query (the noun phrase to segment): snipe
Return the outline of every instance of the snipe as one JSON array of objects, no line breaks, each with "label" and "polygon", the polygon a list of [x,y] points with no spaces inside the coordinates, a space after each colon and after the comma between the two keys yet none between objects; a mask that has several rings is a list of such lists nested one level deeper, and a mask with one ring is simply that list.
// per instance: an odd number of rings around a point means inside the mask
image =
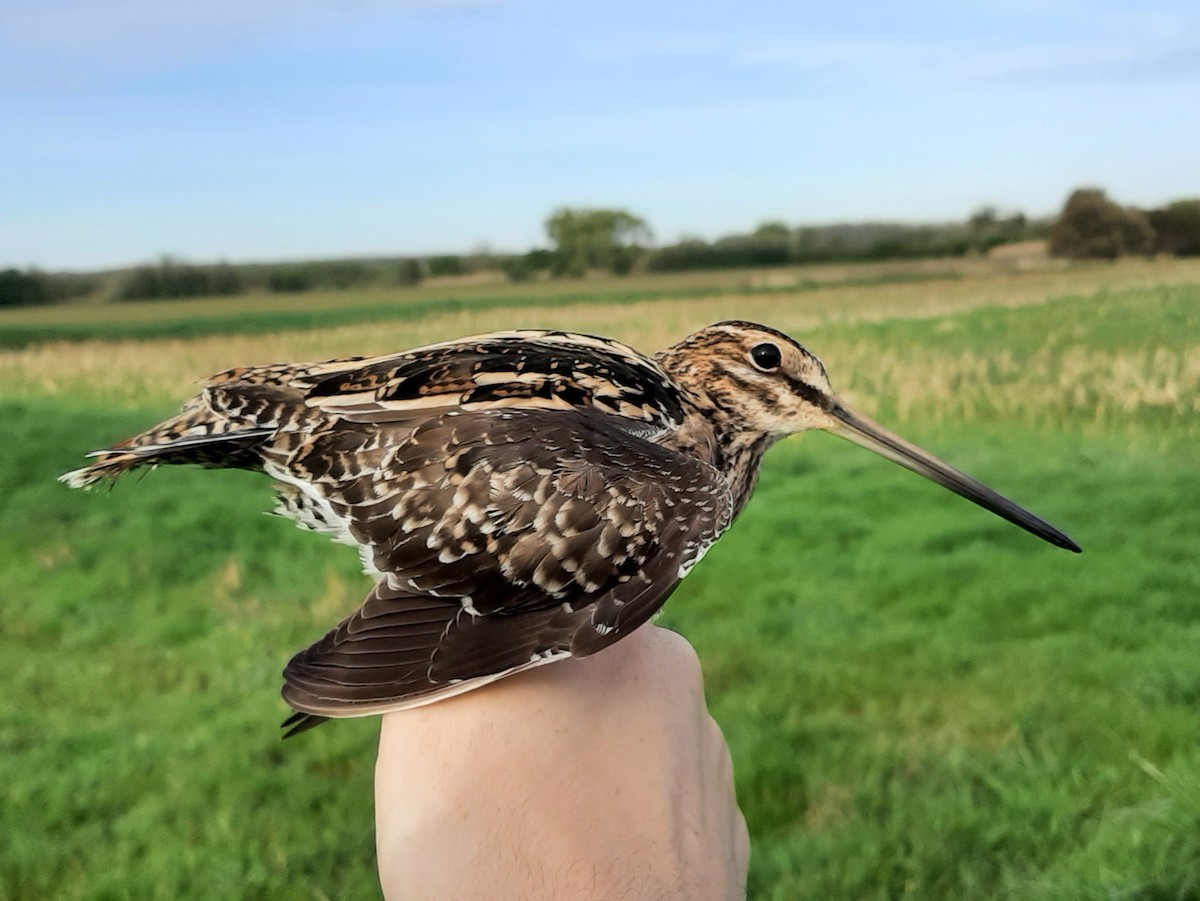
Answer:
[{"label": "snipe", "polygon": [[1059,547],[1080,551],[1071,539],[1031,513],[846,407],[832,391],[822,362],[788,336],[762,325],[734,321],[710,325],[651,358],[613,340],[556,331],[504,331],[380,357],[233,369],[213,377],[176,417],[94,456],[96,462],[61,477],[72,486],[85,487],[139,466],[178,462],[261,470],[276,481],[279,513],[357,547],[374,587],[358,610],[286,665],[282,696],[297,713],[286,722],[293,734],[326,718],[366,715],[431,703],[533,667],[599,651],[647,621],[745,505],[753,489],[764,452],[783,436],[814,428],[844,436],[936,482]]}]

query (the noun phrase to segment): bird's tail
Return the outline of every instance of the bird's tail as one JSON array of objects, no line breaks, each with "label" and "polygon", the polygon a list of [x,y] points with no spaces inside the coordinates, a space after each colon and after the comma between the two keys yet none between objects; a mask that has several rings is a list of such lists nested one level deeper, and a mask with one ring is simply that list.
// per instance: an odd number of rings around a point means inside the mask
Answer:
[{"label": "bird's tail", "polygon": [[96,460],[85,467],[63,474],[59,479],[73,488],[88,488],[106,480],[112,480],[133,468],[163,464],[191,463],[212,466],[242,468],[258,468],[262,461],[253,449],[277,430],[273,427],[253,427],[215,414],[197,399],[175,416],[144,432],[105,449],[88,454]]},{"label": "bird's tail", "polygon": [[328,717],[296,711],[281,723],[281,729],[287,730],[282,737],[286,739],[307,731],[329,720]]}]

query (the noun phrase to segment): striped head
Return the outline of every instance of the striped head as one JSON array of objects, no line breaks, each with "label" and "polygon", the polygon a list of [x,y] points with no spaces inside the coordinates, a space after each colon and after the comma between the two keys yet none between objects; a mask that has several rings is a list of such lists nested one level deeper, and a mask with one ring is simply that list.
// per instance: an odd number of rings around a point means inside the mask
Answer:
[{"label": "striped head", "polygon": [[1054,527],[970,477],[848,407],[833,393],[823,364],[805,348],[785,334],[765,326],[741,321],[727,321],[702,329],[657,356],[661,367],[705,409],[727,456],[727,473],[742,504],[752,487],[761,453],[776,439],[815,428],[839,435],[931,480],[1057,546],[1078,552],[1078,545]]},{"label": "striped head", "polygon": [[766,326],[740,321],[725,321],[700,330],[659,355],[659,362],[672,378],[700,400],[712,403],[714,420],[724,430],[736,433],[751,433],[772,440],[812,428],[827,429],[835,427],[830,411],[837,402],[822,362],[791,337]]}]

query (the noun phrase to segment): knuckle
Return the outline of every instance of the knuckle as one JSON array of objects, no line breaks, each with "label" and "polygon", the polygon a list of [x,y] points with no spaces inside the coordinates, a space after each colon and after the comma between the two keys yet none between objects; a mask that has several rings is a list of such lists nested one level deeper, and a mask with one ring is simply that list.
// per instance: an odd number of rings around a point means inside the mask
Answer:
[{"label": "knuckle", "polygon": [[679,670],[681,674],[689,678],[697,678],[701,675],[702,669],[701,660],[695,649],[685,637],[673,631],[664,630],[665,634],[664,639],[670,652],[673,665]]}]

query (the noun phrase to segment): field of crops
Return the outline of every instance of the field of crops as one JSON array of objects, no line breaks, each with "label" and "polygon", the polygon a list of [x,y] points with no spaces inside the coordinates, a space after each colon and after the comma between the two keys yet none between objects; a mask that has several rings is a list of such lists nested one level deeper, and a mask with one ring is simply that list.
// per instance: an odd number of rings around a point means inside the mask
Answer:
[{"label": "field of crops", "polygon": [[1053,548],[891,464],[823,434],[793,438],[771,452],[751,507],[674,596],[660,622],[689,636],[703,659],[710,704],[732,746],[740,799],[753,836],[752,899],[1200,899],[1200,263],[1148,261],[1025,270],[977,261],[730,273],[562,284],[426,287],[381,293],[10,310],[0,316],[0,408],[7,436],[0,458],[0,652],[5,674],[0,709],[0,890],[2,898],[376,898],[371,787],[376,722],[339,722],[281,744],[278,673],[290,653],[317,637],[366,593],[354,553],[265,515],[271,489],[254,474],[167,468],[90,495],[69,491],[54,480],[88,451],[139,430],[170,411],[200,377],[234,364],[379,352],[488,329],[540,324],[610,334],[652,350],[718,318],[753,318],[792,332],[825,361],[835,387],[856,406],[1063,528],[1085,548],[1080,557]]}]

